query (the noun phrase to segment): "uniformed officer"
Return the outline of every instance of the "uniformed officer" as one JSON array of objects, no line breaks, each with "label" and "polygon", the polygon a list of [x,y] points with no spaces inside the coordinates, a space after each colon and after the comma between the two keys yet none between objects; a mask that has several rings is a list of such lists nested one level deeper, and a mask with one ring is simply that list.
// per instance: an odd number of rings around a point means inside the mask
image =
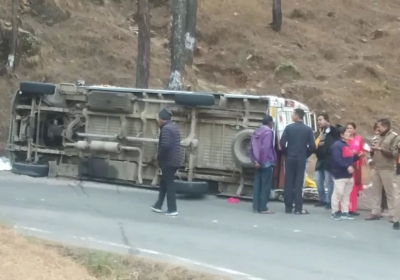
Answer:
[{"label": "uniformed officer", "polygon": [[398,153],[398,147],[399,139],[398,134],[391,129],[391,123],[389,119],[385,118],[378,120],[377,129],[379,130],[379,134],[377,142],[371,148],[373,152],[372,159],[373,163],[372,170],[372,208],[371,214],[365,220],[379,220],[381,213],[382,189],[384,189],[386,193],[389,217],[392,223],[394,216],[395,198],[396,194],[395,175]]},{"label": "uniformed officer", "polygon": [[[393,220],[394,224],[393,225],[393,229],[398,230],[400,230],[400,155],[399,155],[397,160],[396,177],[395,186],[396,184],[395,191],[396,195],[395,196],[395,212]],[[400,142],[398,145],[398,149],[400,152]]]}]

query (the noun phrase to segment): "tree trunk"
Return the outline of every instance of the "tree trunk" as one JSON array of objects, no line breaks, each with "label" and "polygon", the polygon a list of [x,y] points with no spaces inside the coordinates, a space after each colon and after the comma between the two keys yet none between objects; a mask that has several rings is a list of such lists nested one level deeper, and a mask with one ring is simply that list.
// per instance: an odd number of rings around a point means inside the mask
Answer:
[{"label": "tree trunk", "polygon": [[12,73],[13,70],[15,65],[15,59],[17,50],[18,40],[18,10],[17,6],[19,2],[18,0],[12,0],[12,37],[10,43],[10,52],[8,56],[8,60],[6,68],[8,73]]},{"label": "tree trunk", "polygon": [[184,69],[185,54],[184,50],[185,42],[185,24],[186,20],[187,0],[172,0],[171,9],[172,18],[171,37],[170,41],[171,59],[171,68],[168,86],[168,90],[181,90],[182,86],[181,77],[182,79],[182,73]]},{"label": "tree trunk", "polygon": [[149,9],[148,0],[137,0],[137,15],[139,31],[138,32],[138,51],[137,58],[136,81],[136,88],[148,88],[150,68],[150,14]]},{"label": "tree trunk", "polygon": [[194,49],[196,41],[196,26],[197,12],[198,0],[187,0],[187,6],[186,23],[185,42],[185,61],[186,65],[192,65],[193,63],[193,57]]},{"label": "tree trunk", "polygon": [[272,14],[273,20],[271,24],[272,29],[277,32],[278,32],[281,30],[282,22],[282,15],[281,0],[271,0],[273,1],[272,10]]}]

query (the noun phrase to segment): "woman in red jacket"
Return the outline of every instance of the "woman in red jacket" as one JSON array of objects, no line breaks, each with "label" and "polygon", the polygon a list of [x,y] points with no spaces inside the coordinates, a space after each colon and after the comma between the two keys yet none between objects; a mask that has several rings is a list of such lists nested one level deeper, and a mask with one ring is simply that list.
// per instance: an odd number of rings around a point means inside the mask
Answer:
[{"label": "woman in red jacket", "polygon": [[[358,216],[357,208],[358,194],[363,189],[362,178],[362,167],[364,160],[361,158],[355,162],[354,161],[353,186],[352,191],[350,195],[349,214],[353,216]],[[353,151],[354,154],[359,154],[364,152],[364,145],[363,140],[361,136],[356,134],[356,127],[355,123],[349,122],[347,125],[347,130],[350,135],[350,139],[348,140],[348,144]]]}]

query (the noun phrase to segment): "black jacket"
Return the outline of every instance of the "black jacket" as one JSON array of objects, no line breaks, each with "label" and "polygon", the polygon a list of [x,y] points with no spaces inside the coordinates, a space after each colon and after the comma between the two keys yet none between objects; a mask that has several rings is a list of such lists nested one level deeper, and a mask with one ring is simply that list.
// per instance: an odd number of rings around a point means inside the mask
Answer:
[{"label": "black jacket", "polygon": [[166,121],[160,128],[160,134],[159,139],[157,160],[158,160],[159,167],[180,167],[181,163],[181,151],[180,144],[181,138],[179,130],[177,126],[171,121]]},{"label": "black jacket", "polygon": [[296,122],[286,126],[283,132],[280,140],[280,144],[283,154],[288,158],[304,159],[305,161],[315,150],[315,144],[314,135],[312,129],[308,126],[301,122]]},{"label": "black jacket", "polygon": [[326,128],[321,132],[320,136],[320,141],[315,153],[318,160],[317,161],[316,166],[316,170],[326,170],[330,171],[332,166],[331,167],[332,159],[332,153],[331,149],[333,144],[338,140],[340,139],[340,137],[337,130],[335,126],[331,126]]}]

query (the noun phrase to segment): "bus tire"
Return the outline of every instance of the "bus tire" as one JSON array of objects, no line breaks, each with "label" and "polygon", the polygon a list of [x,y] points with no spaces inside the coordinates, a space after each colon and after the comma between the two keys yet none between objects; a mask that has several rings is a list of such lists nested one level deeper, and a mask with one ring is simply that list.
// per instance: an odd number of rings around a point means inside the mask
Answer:
[{"label": "bus tire", "polygon": [[178,105],[193,107],[196,106],[211,106],[215,104],[215,99],[214,95],[206,93],[176,93],[174,99],[175,97],[175,103]]},{"label": "bus tire", "polygon": [[245,168],[250,168],[254,166],[254,165],[248,153],[248,151],[250,143],[251,136],[255,130],[251,129],[246,129],[241,131],[237,134],[233,140],[232,145],[232,153],[234,158],[238,165]]},{"label": "bus tire", "polygon": [[53,95],[55,92],[56,87],[54,84],[35,82],[21,82],[20,85],[19,89],[22,94],[27,95],[37,96],[46,95]]},{"label": "bus tire", "polygon": [[23,162],[14,162],[12,165],[12,173],[20,175],[24,175],[32,177],[47,177],[49,173],[49,165],[45,164],[39,164]]},{"label": "bus tire", "polygon": [[190,181],[174,180],[174,184],[175,188],[177,194],[190,195],[194,195],[201,196],[207,194],[208,192],[209,187],[207,182],[203,181]]}]

